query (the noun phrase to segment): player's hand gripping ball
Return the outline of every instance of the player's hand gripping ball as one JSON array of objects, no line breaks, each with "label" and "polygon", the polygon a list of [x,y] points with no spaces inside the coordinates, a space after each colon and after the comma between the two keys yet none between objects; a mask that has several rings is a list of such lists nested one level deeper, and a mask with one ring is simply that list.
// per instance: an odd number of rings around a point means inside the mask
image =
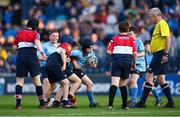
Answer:
[{"label": "player's hand gripping ball", "polygon": [[98,58],[94,55],[90,55],[87,59],[87,64],[92,67],[97,67],[98,62]]}]

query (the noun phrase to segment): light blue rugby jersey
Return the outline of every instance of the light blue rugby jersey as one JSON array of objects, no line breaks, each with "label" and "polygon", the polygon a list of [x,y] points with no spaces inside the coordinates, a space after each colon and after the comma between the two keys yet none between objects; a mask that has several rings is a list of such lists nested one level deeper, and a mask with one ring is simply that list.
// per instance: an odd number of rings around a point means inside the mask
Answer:
[{"label": "light blue rugby jersey", "polygon": [[87,61],[87,58],[92,55],[94,55],[93,51],[92,51],[86,56],[84,56],[82,50],[72,50],[70,56],[73,57],[77,58],[77,63],[82,66],[86,66],[87,64],[86,65]]},{"label": "light blue rugby jersey", "polygon": [[[50,43],[52,42],[47,41],[49,42],[44,43],[42,46],[43,50],[45,53],[47,57],[51,54],[57,51],[57,47],[58,47],[60,43],[56,43],[58,44],[55,46]],[[43,66],[46,66],[46,61],[41,61],[40,64],[41,68]]]},{"label": "light blue rugby jersey", "polygon": [[[146,66],[145,57],[144,56],[142,57],[137,57],[136,66],[136,70],[138,70],[142,72],[146,71]],[[145,51],[143,42],[139,39],[137,38],[135,41],[137,48],[137,52],[138,54],[143,51]]]}]

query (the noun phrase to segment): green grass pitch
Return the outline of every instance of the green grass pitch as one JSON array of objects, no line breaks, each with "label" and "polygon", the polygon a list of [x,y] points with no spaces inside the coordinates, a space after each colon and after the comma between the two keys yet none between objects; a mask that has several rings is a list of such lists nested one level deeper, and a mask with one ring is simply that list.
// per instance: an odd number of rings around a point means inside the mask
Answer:
[{"label": "green grass pitch", "polygon": [[[113,110],[111,111],[106,110],[107,103],[108,97],[107,95],[101,96],[102,95],[95,96],[97,102],[100,103],[101,107],[93,108],[89,108],[88,105],[89,105],[87,96],[78,96],[78,108],[74,109],[58,109],[50,108],[46,110],[42,110],[38,109],[38,105],[37,98],[36,96],[24,95],[22,101],[22,110],[19,111],[15,110],[15,100],[14,96],[11,95],[7,96],[0,96],[0,116],[110,116],[108,117],[115,116],[142,116],[140,117],[149,116],[180,116],[180,97],[174,97],[176,104],[176,108],[174,109],[165,109],[161,107],[155,107],[154,104],[154,97],[149,97],[147,103],[147,108],[139,109],[135,109],[133,108],[129,110],[120,110],[121,98],[122,97],[116,96]],[[163,106],[166,102],[166,99],[162,96]]]}]

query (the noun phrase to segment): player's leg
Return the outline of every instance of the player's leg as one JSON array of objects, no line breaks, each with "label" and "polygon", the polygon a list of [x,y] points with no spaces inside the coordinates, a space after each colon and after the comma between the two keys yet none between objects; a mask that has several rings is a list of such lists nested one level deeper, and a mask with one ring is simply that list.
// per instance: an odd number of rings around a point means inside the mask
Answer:
[{"label": "player's leg", "polygon": [[36,96],[37,94],[40,103],[39,107],[40,109],[44,109],[46,108],[44,98],[42,86],[40,78],[40,66],[39,61],[37,57],[38,56],[31,56],[31,58],[29,58],[27,67],[28,67],[29,72],[32,78],[33,82],[35,86],[36,92]]},{"label": "player's leg", "polygon": [[[131,87],[131,83],[130,79],[132,79],[131,76],[132,78],[133,74],[131,74],[130,73],[129,78],[127,81],[128,93],[130,97],[132,97],[132,93],[131,90],[132,92]],[[131,99],[130,99],[128,103],[131,103]]]},{"label": "player's leg", "polygon": [[168,84],[165,79],[165,75],[158,75],[158,81],[161,86],[162,91],[166,97],[168,101],[168,103],[163,107],[168,108],[175,108],[175,104],[171,94],[169,85]]},{"label": "player's leg", "polygon": [[45,66],[42,66],[40,67],[41,77],[43,81],[43,86],[42,84],[43,88],[43,93],[45,96],[45,91],[46,93],[50,85],[47,75],[46,68]]},{"label": "player's leg", "polygon": [[19,110],[21,109],[21,105],[22,93],[22,88],[24,84],[24,78],[16,77],[16,86],[15,90],[16,98],[16,109]]},{"label": "player's leg", "polygon": [[125,79],[121,78],[120,81],[119,85],[121,86],[119,87],[121,92],[122,104],[121,109],[128,110],[127,103],[128,102],[127,91],[126,84],[127,86],[127,79]]},{"label": "player's leg", "polygon": [[154,84],[153,83],[153,78],[154,76],[152,72],[147,72],[145,82],[144,89],[140,100],[136,105],[137,108],[142,108],[146,107],[145,104],[150,92],[151,91]]},{"label": "player's leg", "polygon": [[131,70],[131,66],[120,66],[120,72],[121,70],[120,77],[119,87],[120,86],[119,88],[121,92],[122,104],[121,109],[126,110],[128,110],[129,109],[127,105],[128,100],[127,93],[127,88],[126,87],[129,76]]},{"label": "player's leg", "polygon": [[44,96],[46,91],[47,93],[48,87],[50,87],[50,86],[48,78],[44,78],[43,81],[43,92]]},{"label": "player's leg", "polygon": [[16,109],[19,110],[21,109],[21,105],[22,93],[22,88],[24,84],[24,79],[27,75],[28,77],[28,70],[26,66],[26,58],[24,56],[18,55],[20,56],[17,56],[16,72],[16,85],[15,89],[16,101]]},{"label": "player's leg", "polygon": [[108,110],[112,110],[114,100],[116,93],[116,91],[119,85],[120,79],[120,75],[122,71],[121,70],[117,64],[118,63],[112,63],[111,76],[112,76],[111,79],[111,85],[109,89],[109,99],[107,108]]},{"label": "player's leg", "polygon": [[111,79],[111,85],[109,89],[109,99],[108,106],[109,108],[113,107],[113,104],[116,93],[117,88],[119,85],[120,77],[112,76]]},{"label": "player's leg", "polygon": [[89,103],[89,107],[95,107],[99,105],[95,102],[93,90],[93,83],[90,78],[86,75],[85,74],[82,78],[82,82],[85,86],[86,84],[86,91],[89,101],[90,105]]},{"label": "player's leg", "polygon": [[68,78],[71,83],[71,84],[68,97],[69,101],[75,106],[76,101],[76,97],[75,94],[77,90],[78,90],[80,86],[82,81],[81,80],[74,72],[72,75],[68,77]]},{"label": "player's leg", "polygon": [[75,92],[77,91],[81,84],[81,79],[74,73],[73,72],[71,69],[72,68],[67,67],[66,71],[65,69],[65,74],[67,75],[68,79],[71,83],[71,85],[69,89],[68,99],[70,103],[74,106],[75,106],[76,99]]},{"label": "player's leg", "polygon": [[52,104],[52,105],[54,108],[59,107],[60,104],[62,106],[61,102],[63,97],[63,90],[60,86],[57,90],[56,94],[55,99]]},{"label": "player's leg", "polygon": [[35,75],[37,76],[32,77],[33,82],[35,86],[36,92],[37,95],[40,103],[39,108],[41,109],[45,109],[46,108],[45,104],[44,99],[43,91],[40,78],[40,75]]},{"label": "player's leg", "polygon": [[154,86],[151,91],[153,94],[156,100],[155,105],[156,106],[160,106],[162,102],[161,101],[160,97],[157,91],[157,88]]},{"label": "player's leg", "polygon": [[132,74],[132,77],[130,77],[130,89],[129,89],[131,93],[130,98],[131,96],[131,102],[130,106],[133,107],[137,102],[137,101],[138,87],[137,82],[139,78],[139,74],[134,74],[136,73]]},{"label": "player's leg", "polygon": [[[51,83],[47,86],[49,87],[46,87],[46,90],[44,95],[45,97],[45,99],[49,99],[50,98],[52,93],[56,88],[56,84],[55,83]],[[48,80],[48,82],[49,82],[49,81]]]},{"label": "player's leg", "polygon": [[69,85],[70,83],[68,79],[67,78],[60,81],[60,82],[63,92],[63,97],[62,101],[63,103],[63,107],[68,107],[68,97],[69,89]]}]

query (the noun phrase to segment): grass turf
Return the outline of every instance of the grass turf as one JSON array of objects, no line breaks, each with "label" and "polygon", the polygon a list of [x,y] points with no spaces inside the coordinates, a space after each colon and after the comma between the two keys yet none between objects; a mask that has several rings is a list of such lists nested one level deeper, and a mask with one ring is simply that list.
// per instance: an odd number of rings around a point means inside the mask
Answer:
[{"label": "grass turf", "polygon": [[[37,98],[36,96],[24,95],[23,99],[22,100],[22,110],[19,111],[15,110],[15,98],[12,96],[0,96],[0,116],[144,116],[180,116],[180,97],[174,97],[176,104],[176,108],[172,109],[167,109],[160,107],[155,107],[154,104],[154,99],[153,97],[149,97],[147,103],[147,108],[139,109],[131,108],[133,109],[127,110],[120,110],[121,98],[122,97],[116,96],[113,109],[114,110],[110,111],[106,110],[107,103],[108,97],[107,95],[103,96],[95,96],[97,102],[100,103],[101,107],[93,108],[89,108],[88,105],[89,105],[87,96],[78,96],[78,108],[74,109],[59,109],[51,108],[46,110],[42,110],[38,109],[38,105]],[[167,103],[165,97],[162,97],[163,105]]]}]

